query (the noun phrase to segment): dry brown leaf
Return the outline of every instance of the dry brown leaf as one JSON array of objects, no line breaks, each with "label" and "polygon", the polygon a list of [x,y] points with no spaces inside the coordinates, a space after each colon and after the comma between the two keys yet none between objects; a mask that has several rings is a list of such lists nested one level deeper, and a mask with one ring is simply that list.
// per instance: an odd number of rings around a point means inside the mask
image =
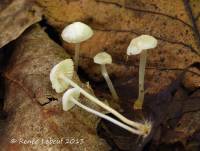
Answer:
[{"label": "dry brown leaf", "polygon": [[[147,95],[146,100],[150,96],[163,90],[164,93],[160,96],[161,100],[155,101],[155,98],[151,98],[150,103],[154,104],[160,112],[169,112],[165,118],[176,118],[177,114],[182,114],[180,118],[174,124],[180,123],[168,131],[166,136],[161,132],[165,132],[165,129],[161,129],[160,134],[164,139],[163,143],[170,143],[185,142],[193,135],[199,131],[199,105],[198,98],[193,99],[183,90],[184,94],[172,96],[174,92],[168,92],[167,86],[171,83],[173,84],[179,73],[192,64],[200,62],[200,43],[199,39],[200,21],[199,8],[200,0],[186,0],[174,2],[174,0],[126,0],[125,11],[123,8],[122,0],[54,0],[37,0],[38,4],[44,9],[44,15],[50,25],[60,32],[68,24],[75,21],[82,21],[90,25],[95,31],[94,37],[82,44],[81,49],[81,54],[80,67],[92,80],[100,81],[102,77],[98,66],[93,63],[93,56],[100,51],[108,51],[113,57],[113,64],[107,67],[118,91],[123,90],[122,100],[132,101],[137,94],[138,59],[139,61],[139,56],[132,56],[127,59],[126,52],[127,47],[131,39],[141,34],[149,34],[154,36],[159,40],[159,44],[157,48],[149,52],[147,72],[145,81],[148,88],[148,92],[154,94]],[[200,76],[192,73],[193,72],[186,72],[184,86],[191,91],[199,87]],[[55,103],[53,102],[48,104],[48,100],[44,101],[44,96],[36,93],[40,104],[46,104],[44,107]],[[69,53],[73,55],[74,46],[63,42],[63,45]],[[36,84],[38,79],[42,79],[34,75],[34,79],[31,75],[24,81],[35,81]],[[27,86],[37,91],[37,86],[35,89],[30,82],[26,82]],[[183,104],[186,102],[184,97],[189,97],[188,102],[190,105]],[[164,103],[161,101],[165,99],[168,94],[170,98]],[[118,139],[115,140],[120,144],[127,145]],[[48,84],[44,79],[43,85],[48,88]],[[101,89],[97,88],[98,92],[105,93],[105,90],[101,92],[102,86]],[[182,89],[180,82],[177,89]],[[169,104],[169,108],[165,108],[165,104]],[[168,130],[168,125],[163,126]],[[197,111],[192,111],[194,107]],[[185,113],[180,112],[184,109]],[[133,113],[131,109],[129,114]],[[159,142],[162,138],[158,138]],[[125,98],[130,95],[130,98]],[[170,100],[174,97],[175,100]],[[43,67],[40,69],[43,71]],[[132,91],[130,93],[130,87]],[[161,124],[167,124],[165,122]],[[160,107],[163,103],[162,108]]]},{"label": "dry brown leaf", "polygon": [[[6,99],[4,109],[8,115],[3,132],[0,136],[0,144],[3,149],[7,151],[26,151],[37,150],[44,151],[48,150],[59,151],[69,151],[94,150],[96,151],[109,150],[109,147],[104,140],[98,137],[96,131],[96,126],[98,121],[97,117],[88,113],[77,107],[75,107],[67,113],[62,110],[61,99],[62,94],[58,95],[52,90],[49,78],[49,73],[52,67],[60,61],[69,57],[62,48],[53,42],[39,26],[34,26],[24,33],[16,42],[16,46],[14,49],[14,53],[5,75],[7,79]],[[45,144],[42,140],[47,141],[51,139],[56,140],[61,140],[63,137],[64,141],[59,144]],[[82,97],[82,102],[98,110],[98,107]],[[33,140],[39,140],[34,144],[23,144],[23,141],[29,141]],[[73,143],[74,138],[78,144],[71,144],[67,142],[67,139]],[[77,76],[75,74],[74,79],[80,84]],[[18,140],[12,144],[12,139]],[[87,89],[87,87],[82,84],[83,88]]]},{"label": "dry brown leaf", "polygon": [[[191,143],[191,138],[194,136],[199,134],[200,128],[200,91],[196,90],[192,95],[188,97],[185,91],[184,94],[186,97],[184,100],[182,96],[177,99],[178,100],[173,100],[170,107],[169,106],[169,111],[168,122],[164,125],[164,127],[169,130],[163,131],[162,138],[161,136],[162,143],[166,143],[166,144],[170,143],[174,144],[172,143],[182,142],[182,144],[186,146],[186,145]],[[169,121],[174,121],[172,120],[177,121],[172,126]]]},{"label": "dry brown leaf", "polygon": [[[183,130],[187,135],[191,135],[194,134],[195,130],[197,132],[199,132],[200,128],[200,92],[199,90],[195,90],[197,91],[193,92],[187,100],[185,100],[182,111],[183,113],[183,114],[176,129],[177,131],[180,130],[180,131]],[[185,128],[185,132],[184,130]]]},{"label": "dry brown leaf", "polygon": [[41,10],[38,6],[37,6],[33,0],[1,0],[0,5],[0,23],[1,21],[0,28],[0,48],[7,44],[11,41],[14,40],[21,35],[23,31],[33,24],[41,20],[41,15],[42,17]]},{"label": "dry brown leaf", "polygon": [[[186,73],[185,77],[183,81],[183,83],[184,87],[191,91],[193,91],[199,88],[200,88],[200,77],[199,79],[200,74],[200,70],[197,70],[199,69],[193,67],[193,68],[188,69],[192,72],[190,72]],[[193,74],[196,73],[198,74]]]}]

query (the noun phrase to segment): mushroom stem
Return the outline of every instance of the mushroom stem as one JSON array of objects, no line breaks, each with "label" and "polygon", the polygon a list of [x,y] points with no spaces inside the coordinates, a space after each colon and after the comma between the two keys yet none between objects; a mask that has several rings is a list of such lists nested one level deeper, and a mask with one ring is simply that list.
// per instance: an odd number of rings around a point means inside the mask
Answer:
[{"label": "mushroom stem", "polygon": [[143,130],[145,126],[145,125],[142,124],[137,122],[132,121],[128,119],[112,108],[102,102],[98,99],[87,92],[74,82],[68,78],[61,74],[59,77],[60,78],[66,82],[67,83],[68,83],[72,86],[79,89],[80,90],[80,94],[81,93],[87,98],[93,102],[100,106],[114,115],[119,119],[128,125],[129,125],[138,129],[139,130]]},{"label": "mushroom stem", "polygon": [[134,109],[142,109],[143,104],[144,100],[144,93],[145,95],[144,87],[144,83],[145,69],[147,57],[147,50],[143,50],[140,55],[140,59],[139,72],[139,93],[138,98],[135,102],[134,107]]},{"label": "mushroom stem", "polygon": [[75,67],[75,71],[79,70],[78,69],[79,59],[80,47],[80,43],[76,43],[78,44],[75,44],[75,53],[74,57]]},{"label": "mushroom stem", "polygon": [[119,98],[113,85],[111,80],[110,79],[107,71],[106,68],[105,64],[102,64],[101,67],[101,72],[104,78],[105,79],[111,93],[113,98],[116,100],[119,100]]},{"label": "mushroom stem", "polygon": [[83,109],[86,110],[86,111],[96,115],[97,116],[102,118],[108,121],[110,121],[110,122],[115,124],[116,125],[117,125],[122,128],[132,133],[139,135],[145,135],[144,133],[140,131],[130,127],[121,122],[118,121],[104,114],[90,108],[82,104],[78,101],[72,97],[71,96],[70,101],[71,101],[78,106]]}]

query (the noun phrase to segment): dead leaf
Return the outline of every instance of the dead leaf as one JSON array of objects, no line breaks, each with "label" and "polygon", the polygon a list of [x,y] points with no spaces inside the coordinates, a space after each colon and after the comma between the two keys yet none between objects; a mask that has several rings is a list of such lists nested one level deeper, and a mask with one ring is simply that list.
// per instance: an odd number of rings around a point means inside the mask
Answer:
[{"label": "dead leaf", "polygon": [[[99,67],[93,63],[93,56],[100,51],[105,51],[111,54],[113,58],[113,65],[107,66],[109,72],[116,87],[120,94],[122,107],[126,116],[134,119],[132,108],[133,102],[137,96],[138,56],[132,56],[127,59],[126,52],[127,47],[131,39],[141,34],[148,34],[152,35],[158,39],[159,43],[157,48],[149,51],[148,63],[145,82],[148,91],[145,97],[145,112],[149,113],[147,117],[154,120],[155,124],[154,130],[150,136],[146,141],[142,142],[122,131],[118,131],[112,124],[107,123],[103,132],[102,128],[100,133],[105,132],[107,136],[106,139],[113,149],[135,150],[136,149],[141,150],[151,139],[150,150],[155,150],[154,147],[158,148],[162,151],[164,147],[176,150],[183,150],[183,148],[191,148],[188,146],[194,146],[199,143],[191,144],[186,143],[192,137],[194,142],[198,142],[198,138],[199,124],[199,96],[194,98],[191,93],[198,90],[198,82],[200,77],[196,71],[196,67],[191,67],[192,71],[187,71],[185,75],[185,79],[188,83],[183,83],[182,78],[178,77],[179,74],[186,70],[193,64],[199,64],[200,60],[199,30],[200,26],[199,18],[199,10],[200,0],[186,0],[174,2],[174,0],[162,1],[154,0],[150,1],[146,0],[125,0],[125,11],[123,8],[123,4],[121,0],[68,0],[64,1],[60,0],[37,0],[38,4],[44,9],[44,15],[48,23],[59,32],[68,24],[75,21],[82,21],[88,24],[94,29],[95,33],[93,37],[81,45],[81,56],[80,65],[81,71],[87,75],[87,80],[94,80],[93,86],[100,92],[104,94],[98,94],[105,97],[108,92],[105,88],[105,81],[101,82],[102,78]],[[63,45],[70,54],[73,55],[74,46],[63,42]],[[34,84],[26,85],[36,92],[42,92],[33,86]],[[46,101],[38,101],[46,107],[51,104]],[[37,93],[37,98],[43,99],[43,95]],[[35,80],[37,84],[37,76],[34,76]],[[55,124],[51,129],[55,129]],[[22,67],[20,65],[17,71]],[[30,76],[30,79],[34,78]]]},{"label": "dead leaf", "polygon": [[0,7],[0,23],[1,21],[0,28],[0,48],[9,43],[9,42],[14,40],[22,34],[28,27],[37,22],[41,20],[41,15],[42,17],[41,10],[37,5],[36,5],[34,1],[30,0],[26,1],[28,0],[1,0]]}]

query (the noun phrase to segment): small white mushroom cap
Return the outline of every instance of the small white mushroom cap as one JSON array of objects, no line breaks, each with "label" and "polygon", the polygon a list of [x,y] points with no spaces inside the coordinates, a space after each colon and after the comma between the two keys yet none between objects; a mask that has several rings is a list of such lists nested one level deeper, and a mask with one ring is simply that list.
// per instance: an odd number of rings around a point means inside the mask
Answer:
[{"label": "small white mushroom cap", "polygon": [[78,88],[72,88],[68,90],[64,93],[64,94],[62,98],[62,102],[63,110],[66,111],[70,110],[75,104],[69,99],[72,97],[77,100],[79,98],[80,94],[80,92]]},{"label": "small white mushroom cap", "polygon": [[105,52],[101,52],[97,54],[94,58],[94,62],[98,64],[111,64],[112,63],[112,59],[111,55]]},{"label": "small white mushroom cap", "polygon": [[80,43],[84,41],[85,41],[91,37],[92,37],[93,33],[92,29],[87,25],[81,22],[75,22],[69,25],[64,28],[61,34],[61,36],[63,40],[69,43]]},{"label": "small white mushroom cap", "polygon": [[133,39],[129,45],[127,49],[127,55],[135,55],[139,54],[144,50],[148,49],[152,49],[156,47],[157,45],[157,40],[152,36],[146,35],[142,35],[138,37]]},{"label": "small white mushroom cap", "polygon": [[50,80],[52,84],[52,88],[58,93],[60,93],[64,91],[68,88],[69,84],[68,84],[60,79],[59,75],[64,75],[66,77],[70,79],[72,79],[74,71],[74,65],[72,59],[67,59],[65,60],[64,60],[59,63],[53,67],[50,73]]}]

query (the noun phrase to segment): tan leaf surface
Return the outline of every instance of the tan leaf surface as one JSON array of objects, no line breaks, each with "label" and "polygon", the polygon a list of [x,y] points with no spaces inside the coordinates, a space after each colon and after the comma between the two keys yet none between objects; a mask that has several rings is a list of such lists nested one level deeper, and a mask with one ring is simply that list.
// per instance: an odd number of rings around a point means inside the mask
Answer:
[{"label": "tan leaf surface", "polygon": [[0,28],[0,48],[2,47],[11,41],[16,39],[17,37],[21,35],[23,31],[29,27],[31,25],[41,20],[41,11],[39,7],[31,0],[1,0],[0,5],[0,23],[1,21]]}]

